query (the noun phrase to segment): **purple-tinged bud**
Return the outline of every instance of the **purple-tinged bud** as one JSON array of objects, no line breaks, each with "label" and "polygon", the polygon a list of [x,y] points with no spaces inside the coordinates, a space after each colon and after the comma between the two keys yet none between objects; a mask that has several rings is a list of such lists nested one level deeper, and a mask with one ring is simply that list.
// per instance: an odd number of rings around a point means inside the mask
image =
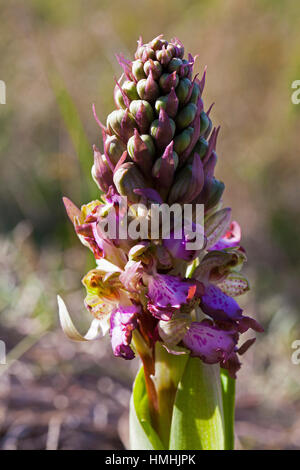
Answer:
[{"label": "purple-tinged bud", "polygon": [[114,101],[118,109],[123,108],[121,109],[126,109],[126,105],[124,101],[124,93],[121,88],[119,84],[117,84],[114,89]]},{"label": "purple-tinged bud", "polygon": [[104,144],[104,148],[105,152],[108,156],[111,162],[115,165],[117,164],[123,153],[126,149],[126,147],[122,141],[115,135],[111,135],[113,136],[107,136]]},{"label": "purple-tinged bud", "polygon": [[144,63],[148,60],[150,59],[155,60],[156,56],[156,54],[154,50],[151,47],[147,46],[143,50],[141,58]]},{"label": "purple-tinged bud", "polygon": [[176,94],[178,98],[180,104],[184,104],[185,103],[188,96],[190,90],[192,86],[192,82],[187,78],[181,78],[176,89]]},{"label": "purple-tinged bud", "polygon": [[144,64],[144,71],[147,77],[148,75],[149,77],[150,71],[152,71],[153,77],[156,80],[161,76],[162,72],[162,68],[161,64],[157,61],[152,61],[154,60],[150,59]]},{"label": "purple-tinged bud", "polygon": [[150,105],[148,101],[144,100],[136,100],[132,101],[129,108],[131,113],[134,117],[137,124],[141,133],[147,133],[149,129],[150,125],[154,118],[154,114],[152,106]]},{"label": "purple-tinged bud", "polygon": [[205,155],[208,149],[208,142],[203,138],[205,137],[200,137],[197,142],[194,148],[193,149],[193,153],[195,153],[199,154],[200,158],[202,159]]},{"label": "purple-tinged bud", "polygon": [[157,99],[155,103],[155,108],[158,114],[159,114],[161,108],[165,109],[165,110],[169,116],[169,117],[173,118],[176,116],[178,108],[179,102],[176,94],[174,88],[172,88],[171,92],[167,95],[162,96]]},{"label": "purple-tinged bud", "polygon": [[[158,177],[160,172],[160,171],[163,161],[162,157],[161,157],[156,160],[154,165],[152,169],[152,174],[154,177]],[[178,169],[179,159],[178,155],[174,150],[173,152],[174,170],[176,171],[177,167]]]},{"label": "purple-tinged bud", "polygon": [[222,197],[223,193],[225,189],[225,186],[223,182],[216,179],[217,178],[212,178],[211,185],[210,183],[209,191],[205,205],[205,211],[207,211],[218,204]]},{"label": "purple-tinged bud", "polygon": [[154,51],[161,49],[163,45],[163,41],[162,39],[163,35],[159,35],[150,42],[150,46]]},{"label": "purple-tinged bud", "polygon": [[165,110],[162,107],[159,114],[159,119],[154,121],[151,125],[150,130],[151,135],[154,139],[158,148],[161,149],[165,147],[170,143],[174,136],[176,128],[174,121],[168,116]]},{"label": "purple-tinged bud", "polygon": [[209,158],[204,165],[204,170],[205,176],[209,177],[207,178],[212,178],[214,174],[215,167],[217,162],[217,155],[215,151],[212,151],[212,152]]},{"label": "purple-tinged bud", "polygon": [[113,185],[113,174],[105,158],[105,155],[101,155],[101,154],[97,147],[94,144],[93,148],[94,152],[94,164],[92,168],[92,176],[97,185],[102,192],[108,193],[109,187]]},{"label": "purple-tinged bud", "polygon": [[207,130],[209,127],[209,118],[205,112],[203,110],[200,115],[200,136],[204,135]]},{"label": "purple-tinged bud", "polygon": [[179,157],[189,146],[192,140],[193,135],[195,130],[191,127],[189,127],[179,134],[175,136],[174,141],[174,150],[178,153]]},{"label": "purple-tinged bud", "polygon": [[209,121],[209,125],[203,136],[204,136],[204,137],[206,140],[209,136],[211,132],[212,128],[212,121],[208,115],[207,114]]},{"label": "purple-tinged bud", "polygon": [[140,196],[133,191],[136,189],[141,189],[146,188],[146,183],[142,174],[135,163],[128,162],[121,165],[115,172],[113,176],[113,180],[116,187],[120,195],[127,196],[129,201],[134,203],[139,202]]},{"label": "purple-tinged bud", "polygon": [[147,77],[144,71],[144,65],[142,61],[143,60],[137,59],[132,64],[132,73],[135,79],[138,81]]},{"label": "purple-tinged bud", "polygon": [[199,85],[195,82],[194,81],[192,92],[190,97],[189,102],[196,104],[198,103],[198,100],[201,94]]},{"label": "purple-tinged bud", "polygon": [[175,71],[174,73],[168,74],[166,73],[162,74],[159,80],[159,84],[161,88],[164,93],[168,93],[170,92],[172,88],[176,88],[179,82],[179,78]]},{"label": "purple-tinged bud", "polygon": [[196,105],[192,103],[188,103],[185,107],[181,109],[176,118],[176,125],[178,129],[183,129],[187,127],[191,124],[192,124],[195,118],[198,109]]},{"label": "purple-tinged bud", "polygon": [[136,128],[134,135],[128,141],[127,147],[128,153],[132,159],[138,166],[147,178],[151,172],[152,167],[153,163],[153,153],[149,149],[147,144],[142,138],[139,134]]},{"label": "purple-tinged bud", "polygon": [[175,170],[175,162],[174,155],[177,160],[178,163],[178,158],[177,154],[173,150],[173,142],[171,142],[166,148],[161,158],[156,161],[152,171],[152,174],[156,181],[157,186],[160,190],[162,188],[168,191],[172,184],[174,176]]},{"label": "purple-tinged bud", "polygon": [[160,62],[162,66],[167,66],[171,60],[172,59],[172,55],[170,51],[164,46],[163,47],[161,50],[157,50],[156,53],[156,59]]},{"label": "purple-tinged bud", "polygon": [[131,113],[127,110],[120,109],[114,111],[108,115],[107,120],[107,127],[111,133],[113,133],[120,137],[123,141],[127,142],[128,139],[133,135],[135,126],[136,124],[134,118]]},{"label": "purple-tinged bud", "polygon": [[148,77],[149,78],[140,80],[137,84],[137,91],[140,98],[147,101],[152,102],[159,96],[159,88],[157,83],[154,79],[151,69]]},{"label": "purple-tinged bud", "polygon": [[205,165],[208,161],[213,151],[215,151],[216,147],[217,140],[220,127],[216,128],[214,128],[212,133],[209,139],[208,144],[209,144],[208,149],[205,156],[203,160],[203,162]]},{"label": "purple-tinged bud", "polygon": [[173,73],[175,70],[178,74],[180,69],[181,68],[183,63],[181,59],[177,58],[172,58],[168,65],[168,71],[169,73]]},{"label": "purple-tinged bud", "polygon": [[171,54],[172,58],[175,57],[176,57],[176,52],[177,54],[176,48],[173,44],[169,43],[166,48],[169,53]]},{"label": "purple-tinged bud", "polygon": [[142,44],[140,45],[139,45],[136,51],[135,55],[135,59],[142,59],[142,55],[147,46]]},{"label": "purple-tinged bud", "polygon": [[184,55],[184,47],[180,40],[176,38],[175,38],[171,41],[174,46],[175,46],[176,50],[176,57],[178,57],[182,59]]},{"label": "purple-tinged bud", "polygon": [[204,175],[203,166],[200,158],[198,154],[194,154],[194,159],[192,165],[188,164],[181,169],[177,176],[169,194],[168,201],[170,205],[176,202],[181,203],[189,203],[195,199],[200,193],[203,187],[204,183]]}]

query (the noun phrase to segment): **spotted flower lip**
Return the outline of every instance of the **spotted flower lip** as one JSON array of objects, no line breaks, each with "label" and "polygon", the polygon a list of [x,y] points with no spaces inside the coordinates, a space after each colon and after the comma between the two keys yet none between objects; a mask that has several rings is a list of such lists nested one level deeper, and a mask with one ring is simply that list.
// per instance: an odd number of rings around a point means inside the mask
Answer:
[{"label": "spotted flower lip", "polygon": [[140,308],[137,306],[131,305],[133,306],[122,307],[120,306],[114,309],[111,315],[110,320],[110,333],[113,352],[115,356],[123,357],[123,358],[128,360],[132,359],[136,356],[130,346],[131,341],[132,337],[132,332],[137,326],[137,317],[140,312]]},{"label": "spotted flower lip", "polygon": [[193,322],[185,335],[183,339],[183,343],[191,352],[192,356],[200,357],[203,362],[210,364],[226,361],[234,350],[236,343],[236,333],[233,329],[227,331],[217,327],[207,320],[203,320],[202,322]]},{"label": "spotted flower lip", "polygon": [[186,304],[193,299],[196,293],[199,293],[202,289],[202,284],[198,281],[184,281],[178,277],[160,274],[156,274],[152,276],[147,276],[148,290],[147,296],[148,300],[148,304],[147,306],[151,313],[158,319],[168,321],[176,310],[179,310],[182,305]]}]

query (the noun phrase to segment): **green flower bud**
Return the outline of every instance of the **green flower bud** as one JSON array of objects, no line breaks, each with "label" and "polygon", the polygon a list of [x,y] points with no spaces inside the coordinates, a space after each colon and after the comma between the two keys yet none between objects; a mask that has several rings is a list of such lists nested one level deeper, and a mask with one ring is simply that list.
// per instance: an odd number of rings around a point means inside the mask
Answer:
[{"label": "green flower bud", "polygon": [[203,133],[205,139],[207,139],[212,129],[212,122],[209,116],[208,117],[209,121],[209,125],[208,127],[204,133],[204,135]]},{"label": "green flower bud", "polygon": [[157,83],[154,79],[153,77],[153,73],[150,73],[147,79],[144,79],[140,80],[137,84],[137,91],[140,98],[147,101],[154,101],[159,95],[159,88]]},{"label": "green flower bud", "polygon": [[206,113],[203,110],[200,115],[200,134],[201,136],[205,134],[205,133],[208,129],[210,124],[210,120]]},{"label": "green flower bud", "polygon": [[118,108],[126,109],[126,105],[125,105],[121,90],[120,90],[118,86],[116,86],[114,93],[114,97],[115,103]]},{"label": "green flower bud", "polygon": [[168,98],[168,95],[166,95],[158,98],[155,103],[155,109],[157,113],[158,115],[161,108],[162,108],[166,110]]},{"label": "green flower bud", "polygon": [[133,101],[132,101],[129,108],[131,113],[135,118],[138,113],[139,113],[143,114],[141,116],[137,116],[137,121],[138,123],[140,117],[144,122],[144,126],[142,127],[146,127],[149,128],[150,124],[153,120],[154,118],[154,114],[153,109],[149,102],[145,100],[135,100]]},{"label": "green flower bud", "polygon": [[168,203],[171,204],[182,200],[184,197],[189,187],[192,177],[192,164],[187,164],[181,169],[174,182],[171,188],[168,199]]},{"label": "green flower bud", "polygon": [[159,119],[153,121],[150,128],[150,133],[156,142],[159,148],[160,148],[167,145],[173,138],[175,133],[176,127],[175,122],[170,118],[169,117],[167,122],[163,124],[164,127],[162,127],[162,123]]},{"label": "green flower bud", "polygon": [[183,63],[181,59],[177,58],[172,58],[168,65],[168,72],[172,73],[172,72],[176,71],[178,73]]},{"label": "green flower bud", "polygon": [[[152,158],[154,157],[156,152],[155,147],[153,140],[151,136],[147,134],[141,134],[140,137],[147,147],[149,153]],[[127,145],[127,149],[129,154],[132,159],[134,159],[134,154],[136,150],[135,147],[135,138],[133,135],[128,141]]]},{"label": "green flower bud", "polygon": [[134,163],[128,162],[120,166],[114,174],[113,179],[115,185],[120,195],[127,196],[129,201],[135,203],[139,201],[140,197],[139,195],[135,194],[134,190],[146,188],[146,184],[144,178],[142,174],[138,168]]},{"label": "green flower bud", "polygon": [[172,58],[172,54],[169,50],[162,48],[164,49],[158,50],[156,52],[156,57],[159,62],[163,65],[165,66],[169,63]]},{"label": "green flower bud", "polygon": [[128,98],[132,101],[133,100],[139,99],[139,98],[136,86],[134,82],[128,80],[123,83],[122,88],[126,94]]},{"label": "green flower bud", "polygon": [[[160,170],[162,162],[162,157],[159,157],[155,162],[153,166],[152,173],[153,176],[156,177],[159,175]],[[174,167],[174,172],[178,168],[179,160],[178,154],[177,153],[173,151],[173,155]]]},{"label": "green flower bud", "polygon": [[179,82],[179,78],[177,74],[174,72],[171,74],[165,73],[161,75],[160,79],[159,80],[159,84],[163,92],[168,93],[170,92],[172,88],[176,88],[177,87]]},{"label": "green flower bud", "polygon": [[122,139],[126,140],[133,134],[135,126],[135,121],[133,115],[126,110],[120,109],[114,111],[108,115],[107,120],[107,127],[111,133],[115,134],[122,138]]},{"label": "green flower bud", "polygon": [[205,211],[207,211],[211,208],[217,205],[221,198],[223,194],[225,187],[224,182],[220,181],[213,177],[212,181],[207,202],[205,204]]},{"label": "green flower bud", "polygon": [[185,151],[188,147],[190,144],[194,131],[193,127],[188,127],[182,132],[174,138],[174,149],[179,155]]},{"label": "green flower bud", "polygon": [[179,83],[176,89],[176,94],[178,98],[180,104],[184,104],[185,101],[188,95],[190,88],[192,85],[191,81],[187,78],[182,78],[179,82]]},{"label": "green flower bud", "polygon": [[143,62],[139,59],[136,60],[132,62],[132,71],[133,75],[138,81],[147,77],[144,71],[144,66]]},{"label": "green flower bud", "polygon": [[126,147],[122,141],[115,135],[114,135],[106,137],[105,144],[104,143],[106,153],[107,153],[112,163],[115,165],[117,164],[123,153],[126,149]]},{"label": "green flower bud", "polygon": [[198,84],[196,83],[194,83],[192,93],[189,101],[192,103],[197,104],[200,94],[200,88]]},{"label": "green flower bud", "polygon": [[143,141],[144,141],[148,148],[149,152],[150,153],[152,157],[154,157],[156,153],[155,145],[153,140],[151,136],[147,134],[143,134],[140,136]]},{"label": "green flower bud", "polygon": [[200,158],[202,159],[205,155],[207,151],[208,147],[208,142],[203,138],[205,137],[200,137],[195,146],[193,150],[193,153],[195,153],[199,154]]},{"label": "green flower bud", "polygon": [[194,103],[190,103],[185,106],[185,107],[181,109],[176,118],[176,124],[179,129],[183,129],[187,127],[194,121],[197,111],[197,107]]},{"label": "green flower bud", "polygon": [[151,70],[153,74],[153,78],[156,80],[160,77],[162,72],[162,68],[161,64],[157,61],[152,61],[154,60],[150,59],[144,64],[144,71],[147,77],[150,73],[150,69]]}]

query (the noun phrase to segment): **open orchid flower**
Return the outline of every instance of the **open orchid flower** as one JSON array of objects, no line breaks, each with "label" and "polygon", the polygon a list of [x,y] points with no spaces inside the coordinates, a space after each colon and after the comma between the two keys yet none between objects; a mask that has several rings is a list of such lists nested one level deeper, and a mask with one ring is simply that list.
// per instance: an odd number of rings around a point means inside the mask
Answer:
[{"label": "open orchid flower", "polygon": [[[123,70],[114,90],[115,110],[110,113],[104,126],[97,118],[103,140],[103,153],[94,146],[94,162],[91,174],[99,188],[99,199],[77,208],[68,198],[63,198],[67,213],[81,242],[91,250],[95,258],[95,267],[82,279],[86,290],[85,306],[94,318],[91,329],[84,337],[77,331],[63,302],[59,299],[60,318],[64,331],[73,340],[86,341],[110,333],[113,355],[128,360],[140,355],[143,367],[134,387],[142,387],[140,398],[134,402],[132,424],[137,420],[150,443],[148,448],[201,448],[226,448],[224,430],[230,435],[230,424],[222,422],[231,412],[225,409],[226,402],[213,404],[221,412],[205,411],[208,420],[216,420],[211,429],[217,429],[218,439],[212,436],[209,442],[205,440],[211,431],[201,429],[203,418],[199,421],[194,444],[186,443],[183,419],[178,411],[188,403],[197,402],[197,412],[205,406],[204,396],[222,397],[215,392],[220,385],[219,367],[229,384],[241,366],[238,355],[244,354],[253,342],[254,337],[239,347],[240,336],[248,330],[263,331],[256,320],[244,315],[235,298],[249,290],[248,281],[240,272],[247,255],[241,245],[241,229],[236,221],[231,222],[231,208],[222,208],[223,183],[215,178],[214,172],[217,161],[216,145],[220,128],[213,128],[210,114],[203,102],[206,68],[201,79],[193,75],[194,59],[190,54],[184,59],[184,47],[177,37],[168,43],[161,34],[146,45],[140,39],[133,61],[118,55],[118,61]],[[180,211],[189,205],[191,217],[191,233],[185,233],[185,223],[178,224],[177,215],[170,219],[170,230],[166,232],[163,218],[158,219],[156,235],[151,232],[155,210],[161,210],[164,205]],[[196,380],[202,381],[196,392],[181,399],[181,394],[193,389]],[[191,247],[191,234],[204,240],[201,245]],[[138,433],[132,431],[133,447],[140,448]],[[199,223],[197,209],[201,205],[204,223]],[[147,428],[142,424],[141,415],[148,416]],[[138,410],[141,402],[147,407],[141,414]]]}]

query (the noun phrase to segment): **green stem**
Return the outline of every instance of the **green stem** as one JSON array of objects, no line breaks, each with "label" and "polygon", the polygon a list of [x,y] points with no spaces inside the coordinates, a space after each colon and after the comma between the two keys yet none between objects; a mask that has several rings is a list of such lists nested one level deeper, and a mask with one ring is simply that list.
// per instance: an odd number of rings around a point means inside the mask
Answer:
[{"label": "green stem", "polygon": [[221,369],[221,378],[222,392],[223,404],[224,416],[225,438],[225,450],[234,450],[234,432],[235,410],[235,379],[229,376],[228,371],[224,369]]}]

